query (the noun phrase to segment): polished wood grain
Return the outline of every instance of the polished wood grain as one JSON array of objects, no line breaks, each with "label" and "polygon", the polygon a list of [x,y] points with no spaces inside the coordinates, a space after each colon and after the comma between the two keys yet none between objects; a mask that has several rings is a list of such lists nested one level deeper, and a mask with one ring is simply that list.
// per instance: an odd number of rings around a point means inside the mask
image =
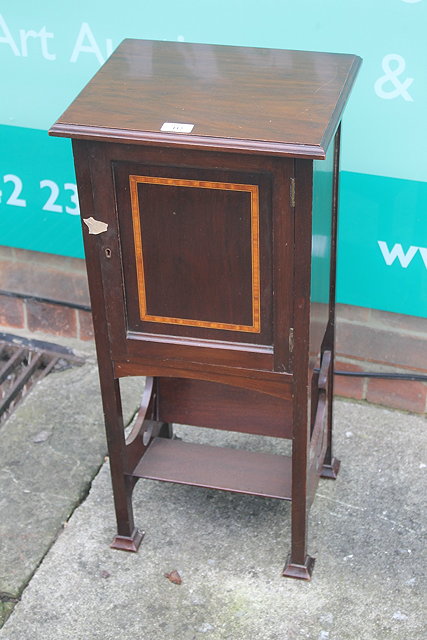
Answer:
[{"label": "polished wood grain", "polygon": [[[199,44],[134,40],[127,39],[123,42],[52,128],[50,134],[81,138],[150,143],[170,146],[205,147],[210,149],[237,150],[311,158],[323,158],[338,123],[361,60],[353,55]],[[160,132],[163,122],[195,124],[191,134]]]},{"label": "polished wood grain", "polygon": [[[196,379],[211,382],[221,383],[235,387],[253,390],[267,395],[285,399],[292,398],[292,390],[294,379],[293,374],[283,373],[279,374],[274,372],[227,366],[216,366],[211,363],[199,362],[189,362],[170,359],[168,362],[166,357],[162,359],[157,351],[155,356],[150,359],[146,358],[139,359],[133,355],[131,361],[113,361],[115,377],[139,376],[144,374],[158,377],[167,376],[188,379]],[[250,405],[247,405],[245,411],[250,411]],[[166,348],[164,353],[168,354]],[[236,362],[240,354],[235,359]]]},{"label": "polished wood grain", "polygon": [[[279,398],[260,392],[261,383],[256,391],[250,389],[186,378],[159,378],[158,383],[159,394],[158,401],[158,419],[165,422],[175,422],[186,425],[190,425],[283,438],[292,438],[293,412],[290,386],[288,396]],[[264,419],[268,414],[268,420]]]}]

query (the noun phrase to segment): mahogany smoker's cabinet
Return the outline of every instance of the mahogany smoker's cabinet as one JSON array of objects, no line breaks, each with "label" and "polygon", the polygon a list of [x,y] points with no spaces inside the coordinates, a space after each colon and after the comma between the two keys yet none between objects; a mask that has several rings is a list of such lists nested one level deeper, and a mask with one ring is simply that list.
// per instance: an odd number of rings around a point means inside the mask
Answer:
[{"label": "mahogany smoker's cabinet", "polygon": [[[51,135],[72,137],[118,528],[113,547],[136,552],[142,536],[133,523],[132,490],[139,477],[292,500],[292,545],[283,575],[309,580],[314,561],[306,551],[307,515],[320,477],[336,478],[339,464],[331,451],[334,338],[336,231],[340,119],[361,60],[348,55],[166,42],[125,40],[51,129]],[[292,457],[207,446],[173,439],[173,422],[292,439]],[[140,411],[129,436],[124,435],[119,383],[122,376],[147,376]]]}]

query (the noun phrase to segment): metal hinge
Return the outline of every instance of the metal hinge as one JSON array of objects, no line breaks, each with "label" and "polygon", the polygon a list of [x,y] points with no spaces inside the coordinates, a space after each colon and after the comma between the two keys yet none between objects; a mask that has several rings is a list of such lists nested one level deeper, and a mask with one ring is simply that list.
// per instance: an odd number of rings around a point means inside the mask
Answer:
[{"label": "metal hinge", "polygon": [[295,208],[295,178],[290,178],[290,206],[293,208]]},{"label": "metal hinge", "polygon": [[293,353],[294,343],[294,328],[291,327],[289,330],[289,336],[288,340],[289,344],[289,352],[292,353]]}]

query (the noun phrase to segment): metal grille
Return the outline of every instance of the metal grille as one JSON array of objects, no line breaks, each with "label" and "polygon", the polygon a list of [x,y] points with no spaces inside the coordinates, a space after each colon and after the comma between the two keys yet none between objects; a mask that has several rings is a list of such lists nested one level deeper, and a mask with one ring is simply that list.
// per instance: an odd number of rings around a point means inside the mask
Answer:
[{"label": "metal grille", "polygon": [[44,377],[52,371],[62,370],[71,366],[83,364],[84,360],[76,356],[70,351],[59,345],[51,345],[47,343],[20,338],[6,334],[0,334],[0,425],[4,423],[16,407],[40,379]]}]

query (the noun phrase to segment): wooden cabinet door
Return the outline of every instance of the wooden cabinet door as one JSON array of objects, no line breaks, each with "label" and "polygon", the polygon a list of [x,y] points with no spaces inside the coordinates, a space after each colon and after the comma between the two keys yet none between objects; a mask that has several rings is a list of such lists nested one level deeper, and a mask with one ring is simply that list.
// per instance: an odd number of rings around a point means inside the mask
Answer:
[{"label": "wooden cabinet door", "polygon": [[[112,340],[113,359],[129,356],[204,362],[226,366],[273,371],[289,371],[289,332],[291,325],[293,230],[292,210],[289,201],[289,187],[294,161],[229,154],[157,149],[118,145],[104,145],[103,154],[97,151],[92,168],[93,189],[111,224],[109,234],[116,247],[101,266]],[[119,273],[122,291],[119,295]]]}]

